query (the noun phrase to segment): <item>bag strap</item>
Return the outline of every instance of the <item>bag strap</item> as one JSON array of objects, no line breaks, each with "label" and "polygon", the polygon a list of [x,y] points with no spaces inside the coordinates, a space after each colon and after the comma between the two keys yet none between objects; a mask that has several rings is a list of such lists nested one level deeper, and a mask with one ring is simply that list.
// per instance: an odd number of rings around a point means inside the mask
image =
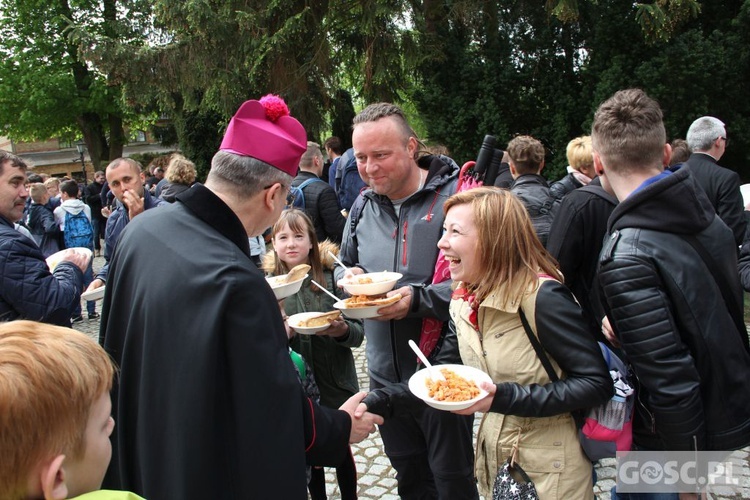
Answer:
[{"label": "bag strap", "polygon": [[[537,337],[532,330],[524,313],[522,308],[519,308],[519,315],[525,331],[529,340],[533,347],[548,376],[552,382],[557,382],[559,377],[554,370],[550,361]],[[577,427],[581,429],[584,423],[584,415],[582,410],[576,410],[571,412],[571,415],[576,423]]]},{"label": "bag strap", "polygon": [[559,378],[552,366],[552,365],[541,344],[529,325],[528,321],[522,308],[519,308],[519,315],[525,331],[530,342],[549,377],[552,382],[557,382]]},{"label": "bag strap", "polygon": [[361,195],[356,198],[352,206],[349,211],[349,215],[350,235],[352,239],[356,242],[356,230],[360,217],[365,206],[368,201],[368,196]]},{"label": "bag strap", "polygon": [[736,328],[743,338],[747,338],[747,333],[743,318],[744,317],[741,306],[731,295],[732,288],[722,273],[718,269],[714,260],[706,249],[694,235],[679,234],[680,237],[693,247],[693,248],[700,256],[708,268],[721,292],[724,301],[728,309]]},{"label": "bag strap", "polygon": [[513,461],[511,457],[506,458],[506,463],[508,463],[509,470],[518,473],[526,484],[534,485],[533,481],[530,477],[517,461]]},{"label": "bag strap", "polygon": [[315,177],[306,180],[296,187],[301,191],[307,186],[312,183],[317,181],[324,182],[319,178]]}]

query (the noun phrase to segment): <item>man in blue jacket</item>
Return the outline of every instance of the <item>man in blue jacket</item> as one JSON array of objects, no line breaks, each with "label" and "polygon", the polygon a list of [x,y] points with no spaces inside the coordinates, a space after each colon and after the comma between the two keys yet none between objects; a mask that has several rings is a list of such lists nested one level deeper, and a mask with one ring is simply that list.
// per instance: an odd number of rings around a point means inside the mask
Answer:
[{"label": "man in blue jacket", "polygon": [[21,158],[0,149],[0,321],[9,321],[17,319],[26,319],[70,327],[70,320],[73,307],[80,299],[84,269],[88,266],[89,258],[72,250],[66,251],[52,272],[36,243],[16,230],[13,224],[21,219],[28,194],[25,184],[27,166]]}]

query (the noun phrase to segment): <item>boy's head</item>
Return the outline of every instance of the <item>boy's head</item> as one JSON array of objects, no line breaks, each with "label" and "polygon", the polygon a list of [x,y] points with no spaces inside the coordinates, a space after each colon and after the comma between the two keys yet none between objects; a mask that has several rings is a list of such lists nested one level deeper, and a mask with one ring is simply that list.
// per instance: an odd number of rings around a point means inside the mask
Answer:
[{"label": "boy's head", "polygon": [[59,195],[59,191],[60,179],[52,177],[45,180],[44,183],[49,193],[52,197]]},{"label": "boy's head", "polygon": [[99,489],[111,457],[111,446],[109,438],[115,424],[110,415],[111,407],[109,394],[115,369],[106,352],[93,340],[81,333],[67,328],[27,321],[15,321],[0,325],[0,457],[0,499],[40,498],[66,498]]},{"label": "boy's head", "polygon": [[591,140],[591,136],[582,136],[574,139],[569,142],[566,149],[566,154],[569,165],[574,169],[590,178],[594,178],[596,174],[593,167],[593,160]]},{"label": "boy's head", "polygon": [[533,174],[539,174],[544,166],[544,160],[545,152],[544,147],[541,142],[530,136],[522,135],[516,137],[509,142],[507,149],[510,160],[511,173],[514,179],[522,175]]},{"label": "boy's head", "polygon": [[669,167],[685,162],[690,158],[691,152],[687,141],[682,139],[674,139],[670,144],[672,152],[672,155],[669,162]]},{"label": "boy's head", "polygon": [[607,171],[626,176],[633,172],[661,168],[668,160],[670,156],[665,157],[666,132],[663,122],[663,116],[659,104],[640,89],[628,89],[616,92],[613,96],[600,105],[595,114],[592,129],[592,143],[595,159],[595,168],[600,169],[599,162]]},{"label": "boy's head", "polygon": [[64,200],[77,199],[79,191],[79,186],[77,182],[72,180],[66,180],[61,183],[59,187],[60,191],[61,198]]},{"label": "boy's head", "polygon": [[29,186],[29,192],[33,203],[41,205],[46,203],[49,199],[49,195],[47,189],[43,183],[34,183]]}]

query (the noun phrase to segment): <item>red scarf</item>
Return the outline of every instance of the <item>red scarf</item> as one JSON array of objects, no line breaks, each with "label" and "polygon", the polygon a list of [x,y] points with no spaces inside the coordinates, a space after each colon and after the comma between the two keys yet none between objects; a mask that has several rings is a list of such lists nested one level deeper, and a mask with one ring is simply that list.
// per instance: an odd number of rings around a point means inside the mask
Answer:
[{"label": "red scarf", "polygon": [[475,299],[475,294],[469,294],[468,290],[463,285],[456,289],[455,289],[452,295],[452,299],[464,300],[468,303],[471,309],[469,316],[469,320],[475,330],[479,331],[478,320],[478,313],[479,303]]}]

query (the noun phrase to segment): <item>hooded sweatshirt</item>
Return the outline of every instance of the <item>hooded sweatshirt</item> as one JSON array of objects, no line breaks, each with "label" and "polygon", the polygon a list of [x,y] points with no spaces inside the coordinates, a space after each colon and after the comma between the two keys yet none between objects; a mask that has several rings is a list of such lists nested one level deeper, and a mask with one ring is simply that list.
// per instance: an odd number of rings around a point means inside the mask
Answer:
[{"label": "hooded sweatshirt", "polygon": [[54,210],[55,219],[59,226],[61,231],[65,231],[65,219],[66,213],[70,213],[72,215],[77,215],[82,211],[83,211],[90,223],[91,220],[91,212],[90,207],[78,199],[70,199],[62,202],[61,205]]},{"label": "hooded sweatshirt", "polygon": [[[621,202],[613,211],[608,222],[608,232],[600,258],[599,276],[608,316],[637,378],[637,400],[633,425],[634,442],[640,448],[654,450],[730,450],[750,445],[750,400],[746,384],[750,376],[747,332],[738,332],[731,310],[725,302],[719,281],[726,282],[726,295],[741,304],[741,289],[736,269],[736,252],[731,231],[718,217],[703,191],[696,183],[689,168],[677,166],[668,174],[642,186]],[[689,241],[695,241],[702,246],[721,280],[714,279],[714,273]]]}]

